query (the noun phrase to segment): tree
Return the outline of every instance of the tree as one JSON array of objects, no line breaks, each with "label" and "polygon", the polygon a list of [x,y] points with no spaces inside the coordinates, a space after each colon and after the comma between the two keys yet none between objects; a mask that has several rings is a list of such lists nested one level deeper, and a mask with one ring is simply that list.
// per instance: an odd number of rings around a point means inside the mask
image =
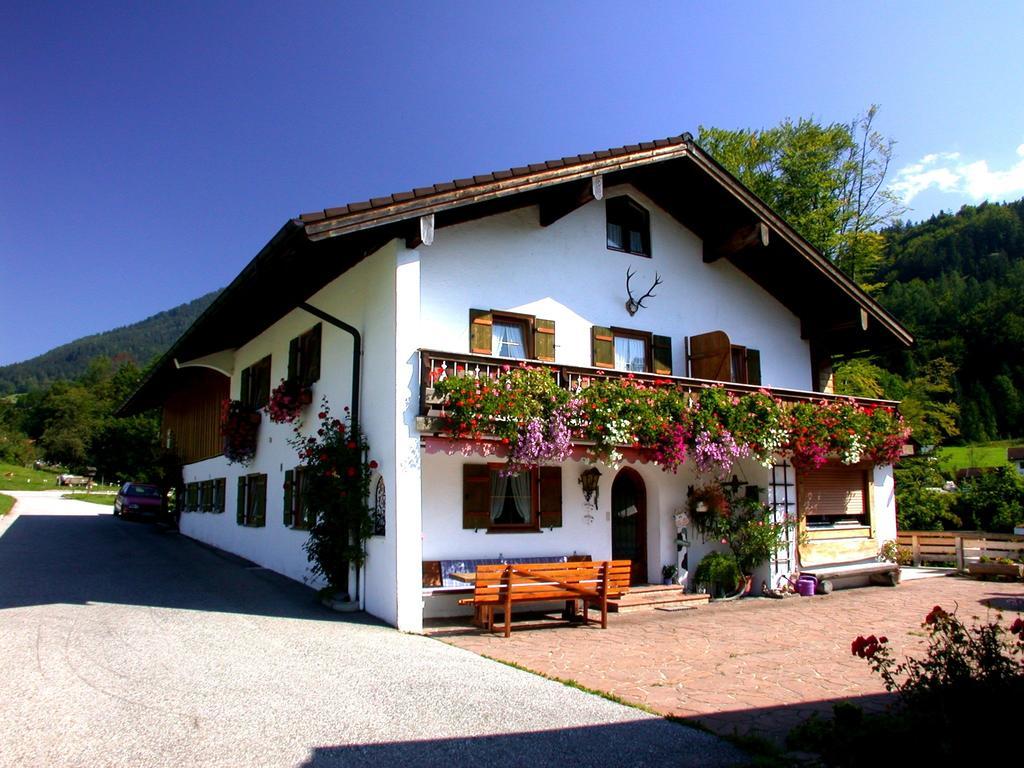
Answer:
[{"label": "tree", "polygon": [[870,281],[881,261],[885,242],[877,229],[894,222],[903,211],[895,195],[883,188],[894,144],[872,127],[879,107],[872,105],[869,110],[849,123],[823,124],[813,119],[786,120],[777,127],[757,130],[699,127],[698,143],[743,183],[786,219],[802,236],[867,289],[875,290],[878,286]]}]

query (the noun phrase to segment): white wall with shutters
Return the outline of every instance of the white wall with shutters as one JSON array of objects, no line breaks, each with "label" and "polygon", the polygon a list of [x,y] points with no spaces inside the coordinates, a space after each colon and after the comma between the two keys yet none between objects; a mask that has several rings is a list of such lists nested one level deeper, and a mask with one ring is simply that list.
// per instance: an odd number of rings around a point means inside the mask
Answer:
[{"label": "white wall with shutters", "polygon": [[[422,348],[468,353],[468,309],[473,308],[500,309],[531,314],[556,321],[556,360],[561,363],[590,366],[592,325],[629,328],[671,336],[674,374],[685,375],[684,337],[714,330],[726,330],[732,343],[761,350],[763,384],[771,386],[808,390],[811,381],[809,347],[800,337],[800,320],[725,259],[709,265],[702,262],[702,240],[629,186],[606,188],[604,199],[626,193],[650,210],[652,259],[607,249],[605,241],[605,201],[592,201],[548,227],[539,227],[536,207],[493,216],[437,230],[433,244],[422,248],[422,320],[419,335]],[[627,267],[637,271],[632,283],[634,296],[639,296],[652,284],[656,271],[665,280],[633,318],[625,311]]]}]

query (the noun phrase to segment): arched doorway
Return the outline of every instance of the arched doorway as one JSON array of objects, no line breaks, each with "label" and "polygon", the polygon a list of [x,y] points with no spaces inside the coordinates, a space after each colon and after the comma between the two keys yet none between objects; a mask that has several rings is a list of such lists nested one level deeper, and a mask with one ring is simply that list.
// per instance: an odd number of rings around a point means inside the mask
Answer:
[{"label": "arched doorway", "polygon": [[644,482],[638,473],[630,468],[623,468],[614,479],[612,487],[612,559],[628,559],[632,561],[631,584],[647,584],[646,492]]}]

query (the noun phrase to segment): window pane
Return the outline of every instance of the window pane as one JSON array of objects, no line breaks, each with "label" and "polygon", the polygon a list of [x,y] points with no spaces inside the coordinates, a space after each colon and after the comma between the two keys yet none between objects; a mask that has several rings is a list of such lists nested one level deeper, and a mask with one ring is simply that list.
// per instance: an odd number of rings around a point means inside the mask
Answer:
[{"label": "window pane", "polygon": [[640,231],[631,230],[629,233],[629,252],[636,254],[640,254],[645,253],[642,234]]},{"label": "window pane", "polygon": [[492,326],[492,350],[494,355],[519,359],[526,359],[525,339],[524,329],[521,324],[512,322],[504,322],[495,320]]},{"label": "window pane", "polygon": [[500,476],[499,470],[491,469],[492,498],[491,503],[491,519],[493,525],[525,525],[532,521],[532,510],[531,473],[526,472],[506,478]]},{"label": "window pane", "polygon": [[607,247],[624,249],[622,227],[618,223],[607,222]]},{"label": "window pane", "polygon": [[614,340],[615,348],[615,369],[637,372],[644,372],[646,368],[646,341],[640,338],[616,336]]}]

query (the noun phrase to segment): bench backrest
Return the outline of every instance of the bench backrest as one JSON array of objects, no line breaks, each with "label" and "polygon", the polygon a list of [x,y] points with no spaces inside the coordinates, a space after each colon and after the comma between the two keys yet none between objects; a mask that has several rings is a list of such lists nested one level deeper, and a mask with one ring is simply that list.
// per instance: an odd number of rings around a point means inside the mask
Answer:
[{"label": "bench backrest", "polygon": [[452,577],[453,573],[473,573],[478,565],[520,563],[560,563],[582,561],[591,561],[591,555],[574,555],[551,555],[547,556],[512,558],[508,557],[502,558],[450,559],[446,560],[423,561],[423,575],[422,584],[423,588],[438,587],[466,588],[467,584]]},{"label": "bench backrest", "polygon": [[476,580],[474,590],[474,602],[504,602],[509,591],[513,600],[557,600],[601,597],[607,583],[606,596],[612,598],[626,593],[630,584],[631,561],[627,560],[618,561],[526,563],[479,565],[476,570]]}]

